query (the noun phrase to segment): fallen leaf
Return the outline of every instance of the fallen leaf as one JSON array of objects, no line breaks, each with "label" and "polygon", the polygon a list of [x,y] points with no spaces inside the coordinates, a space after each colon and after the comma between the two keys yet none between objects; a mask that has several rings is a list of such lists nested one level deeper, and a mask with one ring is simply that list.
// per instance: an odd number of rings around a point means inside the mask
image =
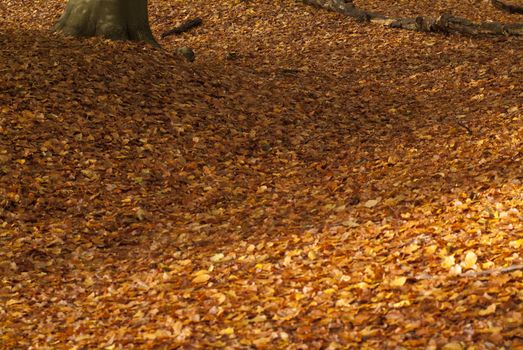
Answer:
[{"label": "fallen leaf", "polygon": [[394,287],[400,287],[404,285],[406,283],[407,279],[406,277],[402,276],[401,276],[393,279],[390,283],[391,286]]},{"label": "fallen leaf", "polygon": [[221,261],[224,258],[224,254],[222,253],[218,253],[214,255],[209,259],[213,262],[217,262]]},{"label": "fallen leaf", "polygon": [[463,350],[465,349],[464,345],[460,342],[451,342],[442,346],[442,350]]},{"label": "fallen leaf", "polygon": [[230,327],[223,329],[219,332],[219,334],[224,335],[230,335],[234,334],[234,328]]},{"label": "fallen leaf", "polygon": [[376,198],[378,199],[369,200],[364,203],[364,206],[367,208],[371,208],[375,206],[380,202],[381,198]]},{"label": "fallen leaf", "polygon": [[210,280],[211,276],[207,274],[200,274],[193,278],[192,281],[194,283],[204,283]]},{"label": "fallen leaf", "polygon": [[474,252],[470,251],[468,252],[467,252],[465,257],[463,261],[462,261],[460,265],[466,270],[466,269],[470,269],[474,267],[477,261],[477,256]]},{"label": "fallen leaf", "polygon": [[485,309],[480,310],[478,313],[481,316],[486,316],[492,314],[496,312],[496,304],[491,304]]},{"label": "fallen leaf", "polygon": [[454,255],[450,255],[443,258],[443,260],[441,264],[442,267],[446,269],[449,269],[455,265],[455,259]]}]

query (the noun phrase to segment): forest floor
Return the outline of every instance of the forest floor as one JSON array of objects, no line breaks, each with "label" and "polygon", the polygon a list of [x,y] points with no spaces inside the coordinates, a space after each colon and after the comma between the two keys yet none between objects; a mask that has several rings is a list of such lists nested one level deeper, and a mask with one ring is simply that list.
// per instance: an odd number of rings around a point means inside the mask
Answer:
[{"label": "forest floor", "polygon": [[[515,37],[477,37],[434,35],[383,28],[288,0],[150,1],[150,20],[156,36],[189,18],[202,17],[203,25],[187,33],[160,40],[165,52],[140,44],[93,39],[77,40],[49,33],[64,7],[63,0],[6,0],[0,8],[0,349],[213,349],[523,349],[523,39]],[[361,1],[359,6],[398,16],[447,12],[474,20],[517,22],[521,16],[503,14],[484,1]],[[190,46],[196,51],[196,62],[190,63],[172,53],[180,46]]]}]

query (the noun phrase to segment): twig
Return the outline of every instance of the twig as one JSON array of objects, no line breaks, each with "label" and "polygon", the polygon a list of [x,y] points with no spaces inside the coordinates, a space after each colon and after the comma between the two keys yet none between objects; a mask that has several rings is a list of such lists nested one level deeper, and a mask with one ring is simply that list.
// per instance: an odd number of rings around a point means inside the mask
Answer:
[{"label": "twig", "polygon": [[202,23],[202,19],[198,17],[196,18],[185,22],[179,26],[173,29],[163,33],[161,36],[162,39],[170,35],[178,35],[183,33],[193,28],[201,25]]}]

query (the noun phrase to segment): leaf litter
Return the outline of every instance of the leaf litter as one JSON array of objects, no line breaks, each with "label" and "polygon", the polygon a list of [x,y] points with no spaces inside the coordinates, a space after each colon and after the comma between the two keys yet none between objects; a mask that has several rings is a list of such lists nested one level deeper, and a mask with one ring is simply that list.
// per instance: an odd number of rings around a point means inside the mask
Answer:
[{"label": "leaf litter", "polygon": [[[150,21],[157,36],[189,18],[202,17],[203,24],[189,33],[162,40],[166,53],[139,44],[93,39],[76,40],[47,32],[61,12],[64,2],[36,0],[30,5],[14,0],[1,5],[0,178],[0,348],[274,348],[297,349],[386,348],[462,349],[521,348],[523,321],[522,223],[523,39],[429,35],[370,26],[292,1],[150,1]],[[361,1],[361,6],[396,15],[414,10],[429,14],[446,8],[472,19],[514,22],[516,18],[478,2],[395,2]],[[180,45],[194,48],[197,60],[190,64],[173,54]]]}]

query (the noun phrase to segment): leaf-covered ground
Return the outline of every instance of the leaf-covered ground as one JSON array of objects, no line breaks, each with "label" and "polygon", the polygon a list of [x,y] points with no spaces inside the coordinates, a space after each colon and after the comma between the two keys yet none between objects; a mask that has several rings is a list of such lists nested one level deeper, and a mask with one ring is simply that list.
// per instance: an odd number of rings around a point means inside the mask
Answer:
[{"label": "leaf-covered ground", "polygon": [[[522,349],[523,339],[523,39],[429,35],[364,24],[292,1],[152,0],[150,21],[157,36],[183,20],[201,16],[204,25],[188,33],[163,40],[164,52],[140,44],[65,38],[48,33],[65,5],[58,0],[6,0],[0,4],[0,349],[170,349],[174,348],[285,349]],[[437,14],[443,10],[475,20],[518,21],[518,17],[494,10],[487,1],[397,1],[367,0],[357,5],[392,15]],[[179,45],[193,47],[198,58],[191,64],[172,54]]]}]

